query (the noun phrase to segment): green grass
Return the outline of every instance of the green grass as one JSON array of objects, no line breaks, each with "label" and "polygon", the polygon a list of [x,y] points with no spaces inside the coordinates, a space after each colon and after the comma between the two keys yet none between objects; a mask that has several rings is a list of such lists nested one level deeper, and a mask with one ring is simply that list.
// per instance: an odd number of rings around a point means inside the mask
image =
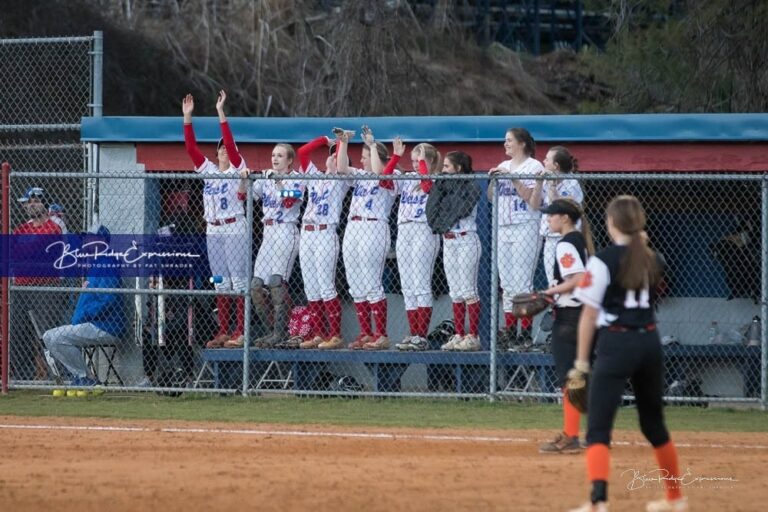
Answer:
[{"label": "green grass", "polygon": [[[281,397],[261,398],[194,396],[171,398],[148,394],[107,394],[101,397],[79,398],[55,398],[42,391],[15,391],[0,397],[0,415],[25,416],[95,417],[102,418],[240,422],[292,424],[313,424],[378,427],[408,427],[486,429],[558,429],[561,424],[561,408],[556,405],[536,405],[505,402],[490,403],[482,400],[363,399],[359,400]],[[768,432],[768,413],[759,410],[718,407],[707,409],[683,406],[666,408],[668,423],[671,430],[734,432]],[[617,417],[617,428],[637,430],[636,410],[624,407]]]}]

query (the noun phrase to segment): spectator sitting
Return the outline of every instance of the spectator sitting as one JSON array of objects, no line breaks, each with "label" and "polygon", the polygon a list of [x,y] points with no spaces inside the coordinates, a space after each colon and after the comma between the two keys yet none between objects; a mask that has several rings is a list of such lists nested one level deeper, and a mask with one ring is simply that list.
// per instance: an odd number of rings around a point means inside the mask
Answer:
[{"label": "spectator sitting", "polygon": [[[90,376],[82,350],[83,347],[116,344],[125,332],[125,315],[122,298],[119,294],[105,293],[81,293],[70,325],[61,326],[47,331],[43,336],[43,341],[54,361],[61,363],[72,375],[72,386],[92,386],[99,383],[94,376]],[[116,275],[108,276],[89,276],[83,286],[90,289],[105,288],[120,288],[120,278]],[[98,224],[88,232],[103,240],[109,240],[110,234],[107,228]]]}]

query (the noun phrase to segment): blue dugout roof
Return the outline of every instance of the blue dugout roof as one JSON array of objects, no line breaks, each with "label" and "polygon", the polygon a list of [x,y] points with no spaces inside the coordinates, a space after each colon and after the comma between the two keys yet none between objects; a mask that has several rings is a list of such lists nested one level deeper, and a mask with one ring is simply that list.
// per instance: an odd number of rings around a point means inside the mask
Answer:
[{"label": "blue dugout roof", "polygon": [[[723,142],[768,141],[768,113],[751,114],[642,114],[620,115],[549,115],[527,116],[458,116],[327,118],[230,118],[229,123],[238,142],[305,142],[323,134],[330,135],[332,127],[338,126],[359,131],[361,124],[367,124],[372,128],[379,140],[389,140],[398,135],[408,141],[495,142],[502,141],[507,128],[518,126],[526,127],[537,141],[582,142],[668,142],[701,141]],[[82,119],[81,140],[87,142],[183,142],[182,116],[172,117],[86,117]],[[218,117],[198,117],[193,121],[198,142],[216,142],[220,136]]]}]

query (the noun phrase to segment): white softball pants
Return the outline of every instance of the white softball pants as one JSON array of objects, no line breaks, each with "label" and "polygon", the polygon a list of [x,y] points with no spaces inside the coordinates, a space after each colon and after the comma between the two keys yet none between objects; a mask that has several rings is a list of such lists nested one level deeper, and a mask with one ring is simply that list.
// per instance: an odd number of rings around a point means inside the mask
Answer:
[{"label": "white softball pants", "polygon": [[234,223],[218,225],[208,224],[206,234],[207,251],[211,276],[223,276],[222,283],[215,283],[215,288],[220,291],[244,291],[246,287],[246,281],[247,267],[250,263],[250,247],[246,247],[246,220],[240,215]]},{"label": "white softball pants", "polygon": [[413,310],[422,307],[431,307],[433,302],[431,284],[434,265],[440,246],[440,236],[433,233],[426,222],[409,222],[399,224],[396,245],[396,253],[403,297],[406,310]]},{"label": "white softball pants", "polygon": [[449,294],[453,302],[476,302],[479,298],[477,281],[478,277],[479,262],[482,251],[480,240],[476,232],[469,232],[465,235],[451,239],[443,238],[443,263],[449,289]]},{"label": "white softball pants", "polygon": [[280,275],[285,283],[289,280],[299,249],[299,230],[295,223],[279,223],[281,224],[264,225],[262,241],[254,264],[253,277],[261,280],[266,284],[272,275]]},{"label": "white softball pants", "polygon": [[335,224],[329,224],[325,230],[318,230],[316,225],[314,231],[301,230],[299,257],[305,293],[309,301],[330,300],[337,296],[335,284],[337,262],[339,253],[339,241]]},{"label": "white softball pants", "polygon": [[528,292],[532,291],[532,283],[540,249],[539,220],[532,220],[522,223],[506,225],[499,228],[498,241],[498,269],[500,281],[503,292],[503,311],[512,312],[512,298],[515,294]]},{"label": "white softball pants", "polygon": [[355,302],[377,302],[385,298],[382,280],[384,266],[386,257],[390,244],[390,232],[388,222],[381,220],[373,221],[364,220],[360,221],[349,221],[346,228],[342,248],[346,276],[349,287],[349,292]]}]

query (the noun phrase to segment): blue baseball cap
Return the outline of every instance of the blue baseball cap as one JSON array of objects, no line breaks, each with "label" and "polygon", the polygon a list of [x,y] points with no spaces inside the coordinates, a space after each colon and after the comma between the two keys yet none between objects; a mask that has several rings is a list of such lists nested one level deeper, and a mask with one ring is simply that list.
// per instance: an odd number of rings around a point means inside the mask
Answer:
[{"label": "blue baseball cap", "polygon": [[24,195],[18,198],[18,202],[24,203],[28,202],[31,198],[36,197],[42,199],[44,195],[44,190],[40,187],[31,187],[27,189]]},{"label": "blue baseball cap", "polygon": [[62,205],[55,203],[54,203],[49,206],[48,210],[49,214],[62,214],[64,213],[64,209]]}]

